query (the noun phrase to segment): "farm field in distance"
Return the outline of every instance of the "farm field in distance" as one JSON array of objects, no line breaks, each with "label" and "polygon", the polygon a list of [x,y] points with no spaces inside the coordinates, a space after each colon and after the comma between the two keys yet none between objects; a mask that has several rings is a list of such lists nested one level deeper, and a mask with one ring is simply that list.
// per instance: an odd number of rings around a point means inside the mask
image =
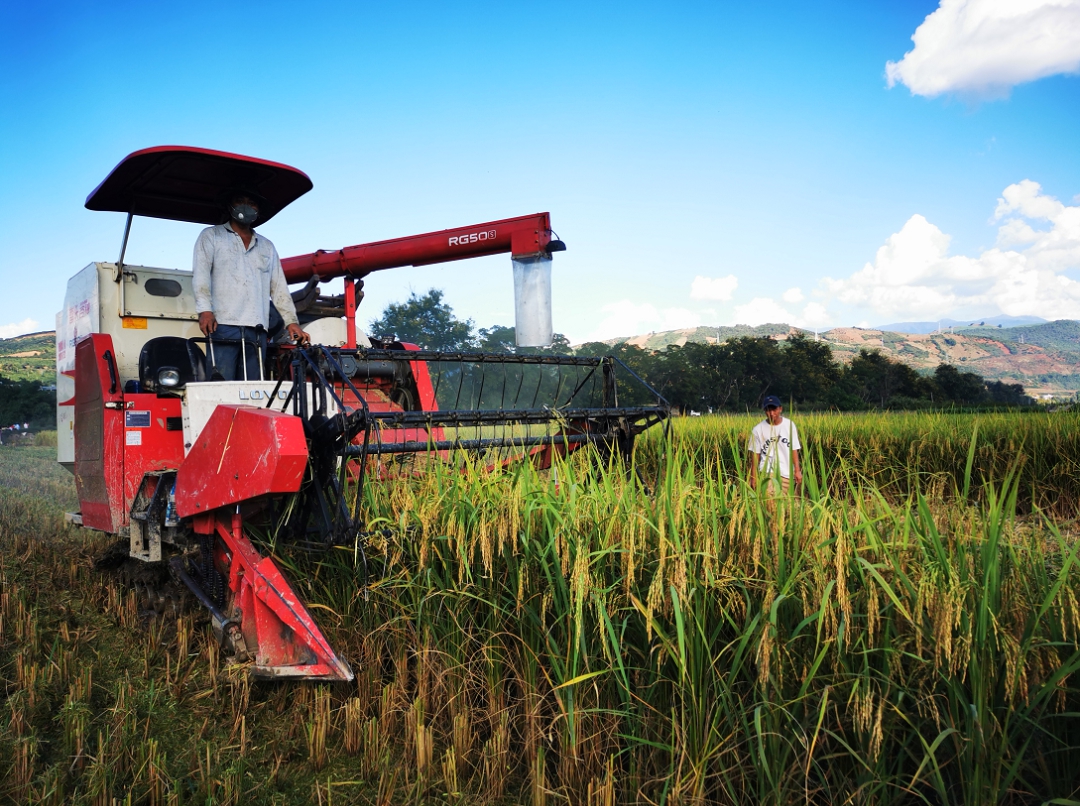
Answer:
[{"label": "farm field in distance", "polygon": [[39,381],[45,384],[56,384],[56,370],[55,355],[56,351],[54,331],[45,331],[7,339],[0,339],[0,376],[10,380],[28,380]]},{"label": "farm field in distance", "polygon": [[353,546],[316,554],[276,550],[331,642],[358,673],[353,684],[310,685],[253,682],[221,655],[201,611],[150,613],[140,594],[92,567],[109,541],[64,524],[63,513],[77,507],[72,480],[49,447],[0,447],[0,802],[100,804],[482,803],[501,804],[1029,804],[1080,802],[1080,540],[1080,413],[798,414],[806,478],[802,494],[770,501],[747,487],[745,439],[757,416],[683,418],[638,440],[634,466],[597,468],[583,455],[550,472],[434,467],[427,475],[364,487],[373,535],[365,556]]}]

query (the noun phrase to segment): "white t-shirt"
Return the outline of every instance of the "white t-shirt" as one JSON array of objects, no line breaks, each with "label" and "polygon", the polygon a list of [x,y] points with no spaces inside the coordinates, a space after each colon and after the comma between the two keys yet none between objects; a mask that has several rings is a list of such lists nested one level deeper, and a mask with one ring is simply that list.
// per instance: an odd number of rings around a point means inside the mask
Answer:
[{"label": "white t-shirt", "polygon": [[781,417],[781,424],[774,426],[766,419],[757,424],[752,431],[747,449],[759,457],[757,470],[771,475],[777,465],[781,478],[790,478],[791,450],[801,450],[797,428],[793,422],[785,417]]}]

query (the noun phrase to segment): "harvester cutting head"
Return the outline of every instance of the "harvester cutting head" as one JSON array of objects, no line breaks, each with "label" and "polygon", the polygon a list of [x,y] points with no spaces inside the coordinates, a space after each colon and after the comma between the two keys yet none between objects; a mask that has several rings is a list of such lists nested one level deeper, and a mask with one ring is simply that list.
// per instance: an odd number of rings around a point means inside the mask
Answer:
[{"label": "harvester cutting head", "polygon": [[364,527],[362,486],[422,470],[428,462],[461,464],[466,453],[472,462],[494,469],[525,461],[545,470],[556,458],[590,446],[601,461],[617,453],[628,459],[636,435],[667,417],[667,403],[616,358],[529,354],[454,353],[417,350],[414,346],[375,341],[370,349],[317,347],[292,350],[281,357],[290,363],[266,398],[265,407],[291,412],[305,423],[312,473],[290,528],[293,538],[310,543],[355,545]]},{"label": "harvester cutting head", "polygon": [[[275,561],[258,553],[250,525],[271,515],[284,542],[317,550],[348,543],[363,552],[363,485],[388,482],[436,463],[456,467],[468,460],[493,468],[527,460],[544,469],[557,457],[591,446],[600,458],[630,452],[635,436],[667,417],[667,403],[621,363],[610,357],[429,352],[408,344],[367,339],[354,326],[363,276],[378,270],[510,251],[526,292],[517,302],[551,298],[535,291],[550,274],[551,253],[564,249],[543,213],[283,260],[287,280],[309,284],[293,296],[317,347],[271,343],[259,378],[223,382],[210,377],[207,343],[197,328],[190,272],[126,265],[122,262],[92,264],[72,278],[57,329],[59,459],[75,473],[81,508],[75,521],[125,538],[132,561],[161,564],[207,608],[224,648],[262,678],[352,679],[352,670],[333,650]],[[87,200],[88,209],[117,211],[134,214],[215,225],[237,186],[258,203],[261,224],[312,187],[308,177],[287,165],[201,149],[165,147],[136,152],[121,163]],[[317,280],[344,276],[344,294],[320,297]],[[530,323],[534,339],[549,338],[551,309]]]}]

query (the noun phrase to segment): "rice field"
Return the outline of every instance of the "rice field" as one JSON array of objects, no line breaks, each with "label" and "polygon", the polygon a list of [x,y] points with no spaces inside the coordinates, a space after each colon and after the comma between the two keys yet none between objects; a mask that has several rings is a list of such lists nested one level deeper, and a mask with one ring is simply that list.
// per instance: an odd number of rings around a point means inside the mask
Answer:
[{"label": "rice field", "polygon": [[355,683],[318,686],[253,683],[221,656],[199,614],[148,618],[136,597],[91,569],[104,542],[62,525],[74,491],[47,448],[0,449],[0,797],[14,803],[348,803],[617,804],[797,803],[1080,804],[1080,573],[1076,522],[1080,423],[1076,414],[924,414],[797,416],[804,445],[804,490],[772,501],[746,485],[745,437],[756,417],[688,417],[639,441],[633,465],[597,468],[583,456],[543,474],[532,469],[444,471],[364,488],[374,536],[367,548],[367,571],[355,546],[311,556],[279,551],[335,647],[358,669]]}]

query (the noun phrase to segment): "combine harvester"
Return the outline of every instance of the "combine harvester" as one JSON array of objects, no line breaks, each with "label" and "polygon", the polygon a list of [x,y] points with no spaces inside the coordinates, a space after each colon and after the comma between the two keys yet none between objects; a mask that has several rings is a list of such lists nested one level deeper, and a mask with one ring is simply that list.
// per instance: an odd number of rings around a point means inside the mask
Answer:
[{"label": "combine harvester", "polygon": [[[364,277],[377,270],[437,263],[509,252],[513,261],[519,347],[551,344],[550,273],[552,253],[564,250],[545,213],[283,259],[287,281],[307,284],[293,295],[302,324],[316,344],[308,347],[276,340],[272,331],[261,377],[229,382],[208,377],[207,342],[198,329],[190,271],[127,265],[123,261],[134,216],[214,225],[222,220],[221,198],[233,187],[251,188],[265,198],[263,223],[313,187],[305,173],[283,164],[191,147],[156,147],[133,153],[120,163],[85,202],[88,209],[128,214],[120,255],[116,263],[92,263],[69,280],[63,311],[57,314],[58,460],[74,473],[81,510],[71,520],[122,539],[126,562],[164,570],[207,608],[224,651],[261,678],[353,679],[352,669],[335,652],[274,560],[261,556],[249,537],[252,524],[276,524],[278,545],[322,549],[364,543],[363,485],[419,472],[430,462],[460,463],[464,451],[491,467],[528,460],[545,469],[558,456],[591,444],[604,456],[629,453],[636,435],[667,417],[667,403],[616,359],[539,354],[428,352],[392,339],[367,338],[355,325]],[[320,297],[318,283],[344,277],[344,294]]]}]

